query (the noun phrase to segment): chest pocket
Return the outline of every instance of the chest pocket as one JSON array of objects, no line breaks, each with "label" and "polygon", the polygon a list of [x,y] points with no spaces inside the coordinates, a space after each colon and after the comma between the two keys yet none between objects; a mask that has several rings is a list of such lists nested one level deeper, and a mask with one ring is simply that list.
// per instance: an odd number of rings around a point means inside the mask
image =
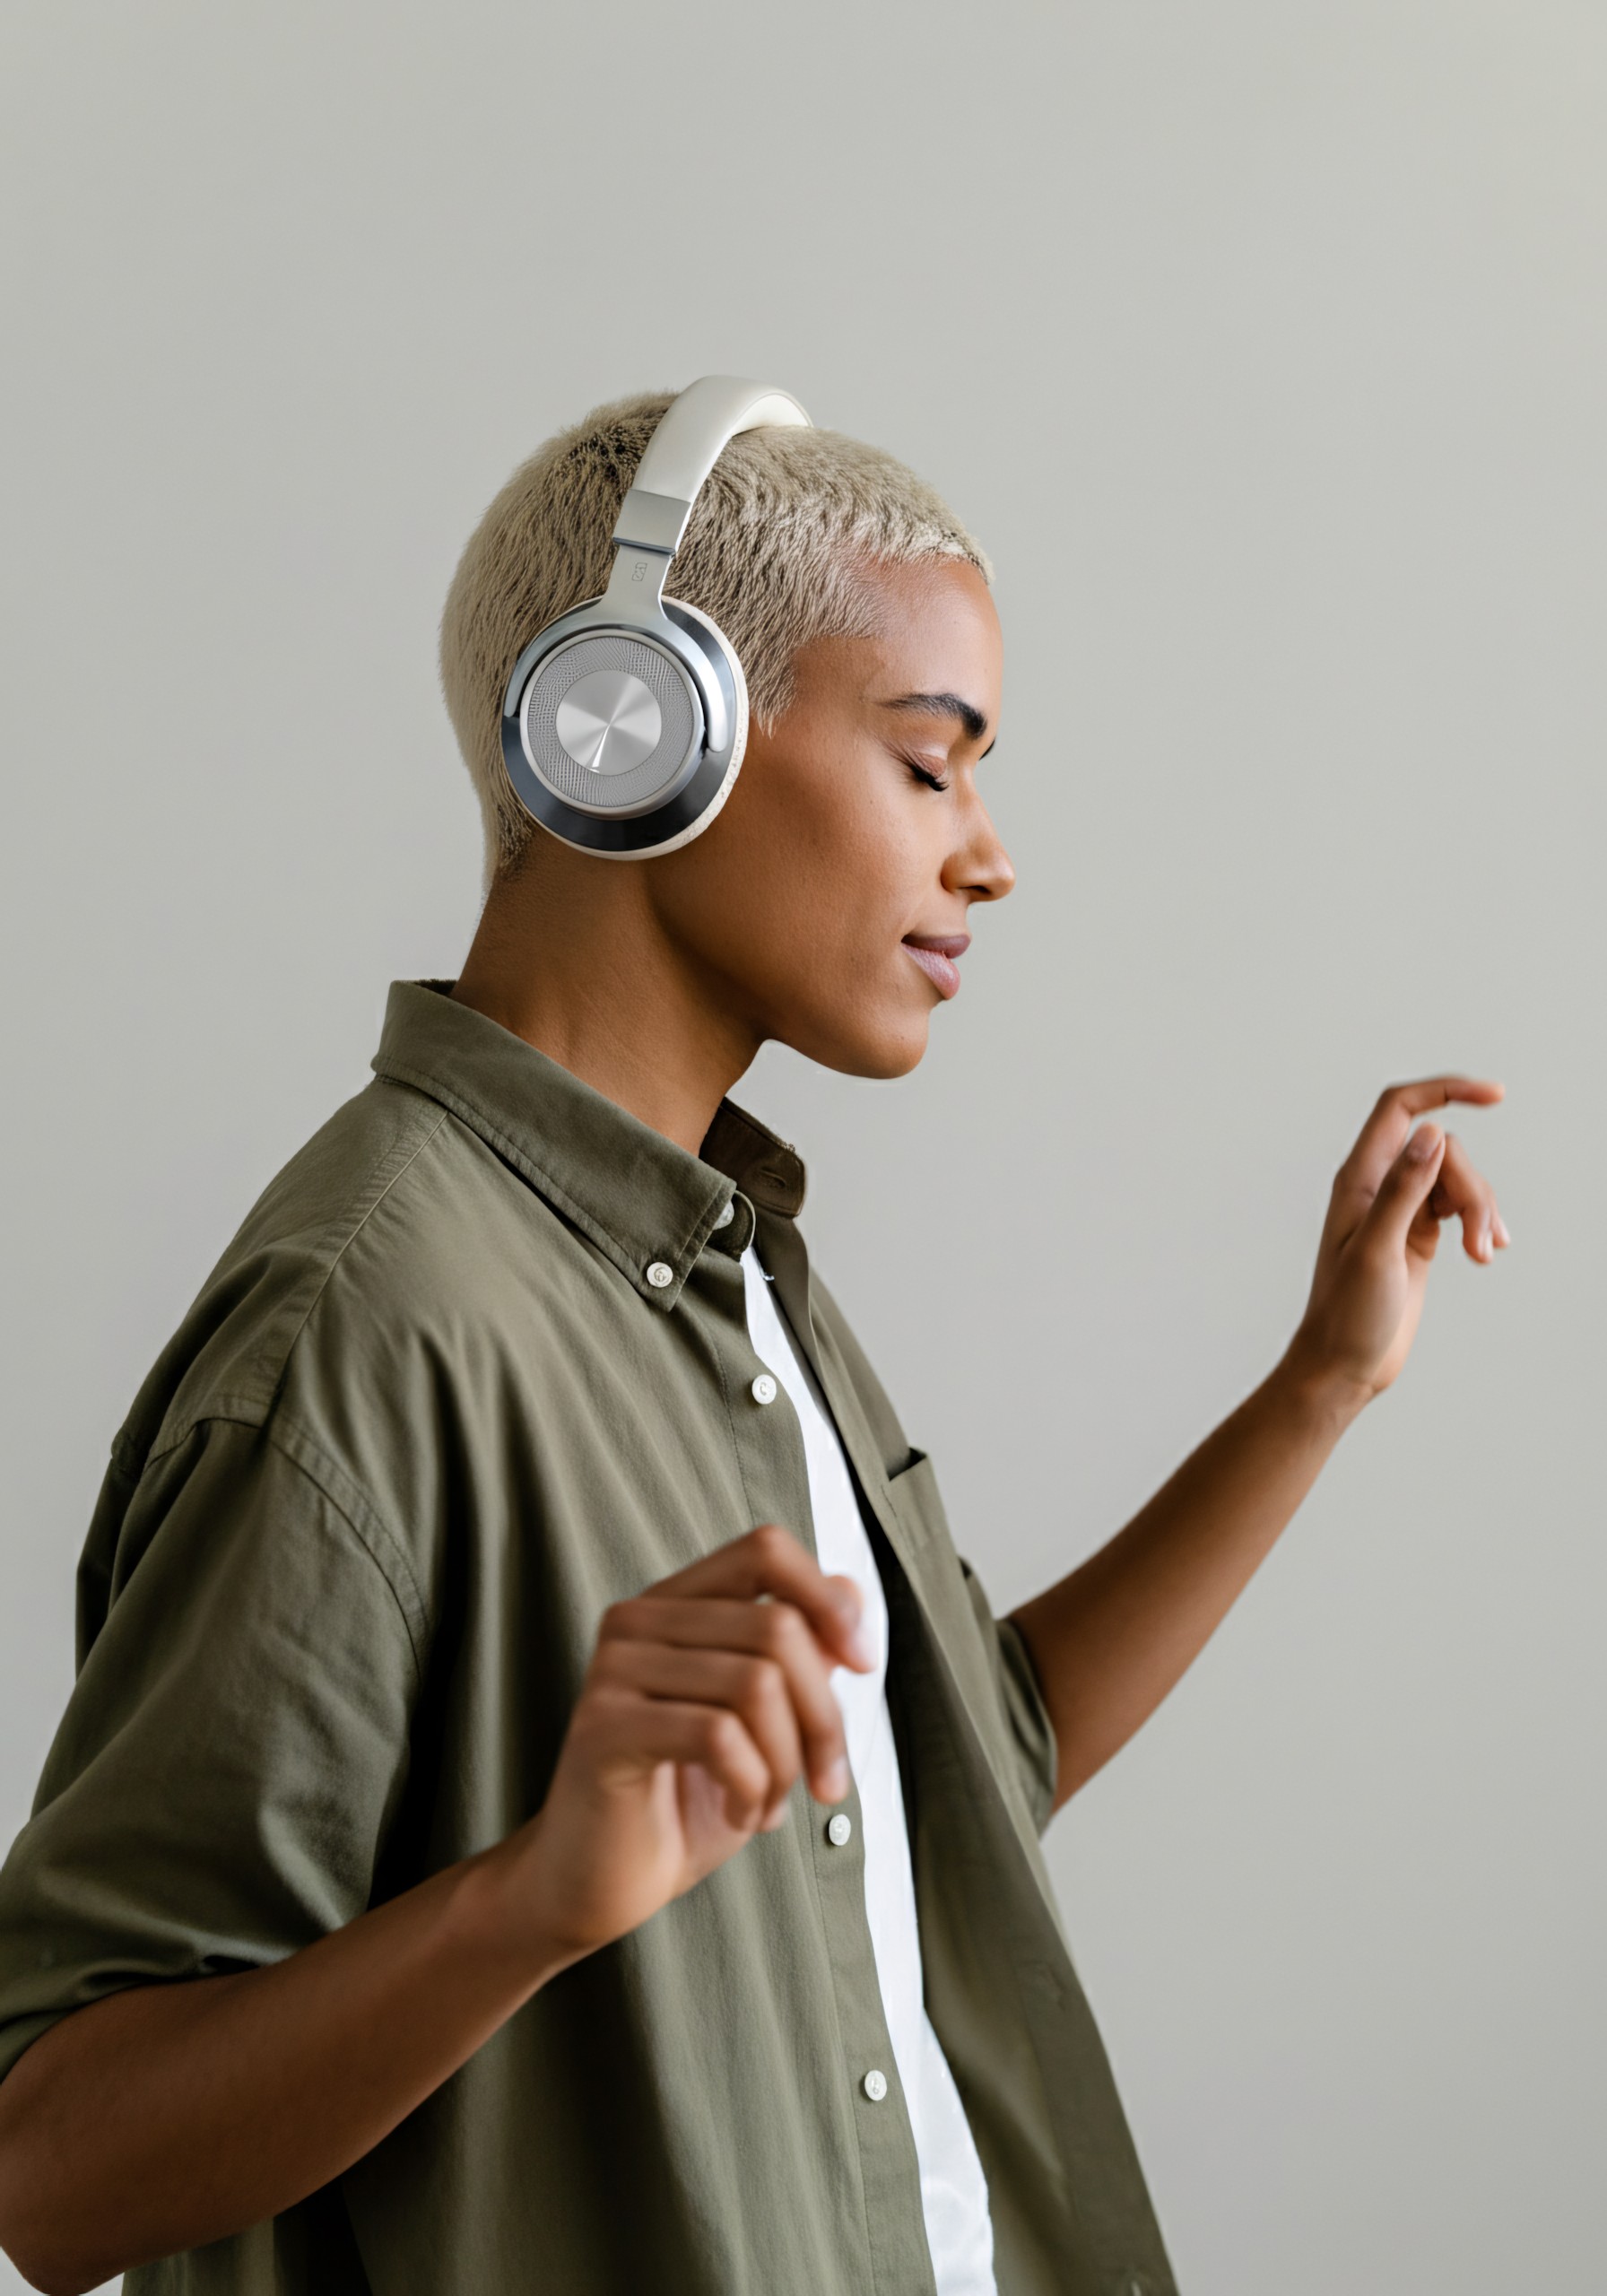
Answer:
[{"label": "chest pocket", "polygon": [[930,1456],[918,1448],[911,1449],[903,1464],[887,1475],[887,1484],[896,1514],[912,1544],[924,1547],[934,1538],[951,1550],[951,1541]]},{"label": "chest pocket", "polygon": [[915,1449],[902,1466],[887,1479],[887,1491],[904,1536],[911,1585],[932,1623],[994,1775],[1002,1787],[1025,1840],[1034,1848],[1052,1810],[1055,1759],[1052,1725],[1029,1666],[1012,1664],[1005,1641],[1015,1631],[996,1620],[979,1578],[955,1551],[934,1467],[927,1454]]},{"label": "chest pocket", "polygon": [[926,1453],[916,1449],[886,1483],[893,1509],[905,1535],[912,1584],[937,1633],[959,1687],[995,1765],[1007,1770],[1012,1762],[998,1680],[996,1641],[981,1588],[956,1552],[933,1464]]}]

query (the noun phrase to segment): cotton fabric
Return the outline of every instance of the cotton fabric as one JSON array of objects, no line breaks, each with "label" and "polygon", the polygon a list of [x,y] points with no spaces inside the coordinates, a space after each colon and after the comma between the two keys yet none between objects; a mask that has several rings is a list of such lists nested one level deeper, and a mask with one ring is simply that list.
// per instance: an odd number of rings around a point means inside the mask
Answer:
[{"label": "cotton fabric", "polygon": [[[1174,2283],[1105,2057],[1065,1949],[1037,1843],[1054,1794],[1054,1741],[1025,1647],[953,1552],[929,1458],[912,1447],[797,1231],[804,1170],[790,1148],[728,1103],[694,1158],[434,983],[395,983],[370,1084],[332,1118],[264,1192],[152,1370],[117,1437],[79,1569],[79,1675],[28,1823],[0,1874],[0,2073],[64,2014],[130,1983],[178,1983],[272,1962],[516,1828],[541,1805],[605,1608],[768,1519],[813,1541],[804,1448],[791,1404],[756,1406],[740,1253],[755,1239],[842,1435],[883,1575],[928,2012],[961,2095],[989,2185],[1001,2296],[1169,2296]],[[934,2296],[916,2157],[882,2008],[864,1908],[862,1808],[842,1850],[801,1790],[791,1818],[630,1935],[561,1973],[367,2157],[308,2201],[210,2248],[130,2273],[126,2296]],[[861,2087],[871,2066],[890,2074],[881,2104]]]}]

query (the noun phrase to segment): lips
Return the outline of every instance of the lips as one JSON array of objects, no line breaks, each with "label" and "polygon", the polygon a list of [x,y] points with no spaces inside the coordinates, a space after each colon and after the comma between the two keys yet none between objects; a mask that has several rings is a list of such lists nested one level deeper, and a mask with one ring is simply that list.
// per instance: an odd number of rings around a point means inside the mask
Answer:
[{"label": "lips", "polygon": [[969,935],[911,935],[904,936],[902,944],[944,999],[952,998],[961,983],[957,961],[969,946]]}]

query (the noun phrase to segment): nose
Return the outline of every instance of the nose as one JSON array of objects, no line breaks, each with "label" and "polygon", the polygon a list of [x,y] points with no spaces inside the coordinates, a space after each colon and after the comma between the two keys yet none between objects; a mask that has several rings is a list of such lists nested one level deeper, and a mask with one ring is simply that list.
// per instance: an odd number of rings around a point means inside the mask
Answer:
[{"label": "nose", "polygon": [[964,812],[964,834],[950,856],[942,874],[945,887],[974,900],[994,900],[1008,895],[1017,881],[1014,867],[980,798],[973,795]]}]

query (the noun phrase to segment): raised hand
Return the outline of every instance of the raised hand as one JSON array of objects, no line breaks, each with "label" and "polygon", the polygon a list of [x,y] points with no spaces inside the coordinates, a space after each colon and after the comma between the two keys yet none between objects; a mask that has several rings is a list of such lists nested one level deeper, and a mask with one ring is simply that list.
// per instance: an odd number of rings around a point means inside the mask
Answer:
[{"label": "raised hand", "polygon": [[1365,1403],[1391,1384],[1403,1365],[1415,1335],[1442,1220],[1461,1220],[1464,1251],[1483,1265],[1511,1241],[1491,1189],[1455,1135],[1429,1122],[1412,1128],[1418,1116],[1454,1102],[1488,1107],[1504,1097],[1497,1083],[1445,1074],[1392,1087],[1385,1091],[1335,1178],[1307,1309],[1288,1354],[1290,1362],[1340,1389],[1353,1406]]},{"label": "raised hand", "polygon": [[841,1717],[829,1676],[838,1664],[865,1671],[875,1662],[857,1633],[862,1598],[852,1578],[825,1576],[798,1540],[776,1526],[764,1526],[608,1611],[543,1810],[507,1845],[527,1868],[532,1920],[562,1959],[574,1960],[625,1934],[712,1872],[754,1836],[784,1822],[788,1794],[801,1773],[818,1800],[839,1800],[849,1787]]}]

